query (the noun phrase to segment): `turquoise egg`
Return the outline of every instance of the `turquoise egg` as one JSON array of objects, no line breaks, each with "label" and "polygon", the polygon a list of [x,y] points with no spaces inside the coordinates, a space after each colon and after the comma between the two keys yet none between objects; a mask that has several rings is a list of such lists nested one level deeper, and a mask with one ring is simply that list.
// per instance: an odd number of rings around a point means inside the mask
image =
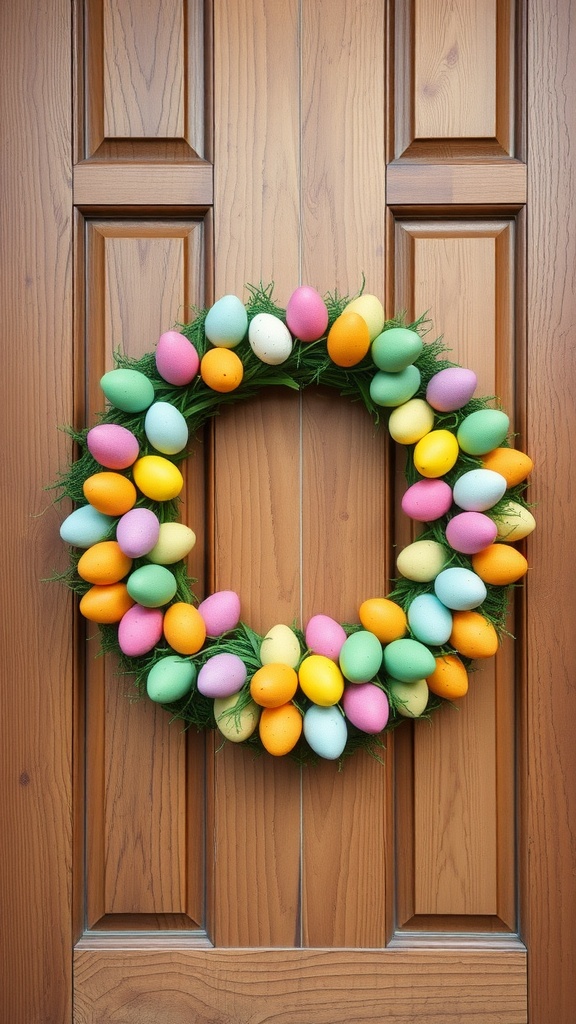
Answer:
[{"label": "turquoise egg", "polygon": [[342,646],[339,657],[340,668],[345,678],[352,682],[357,683],[365,682],[373,678],[378,672],[382,664],[383,652],[382,644],[374,634],[366,630],[359,630],[348,637]]},{"label": "turquoise egg", "polygon": [[384,649],[384,663],[386,671],[389,675],[402,682],[413,682],[421,678],[425,678],[432,674],[436,666],[435,658],[430,649],[416,639],[403,638],[390,642]]},{"label": "turquoise egg", "polygon": [[396,407],[403,404],[413,397],[420,385],[421,377],[419,369],[415,365],[410,365],[397,373],[381,371],[377,372],[370,383],[370,395],[375,404],[385,407]]},{"label": "turquoise egg", "polygon": [[305,739],[312,750],[324,759],[335,760],[343,753],[347,739],[347,727],[345,719],[338,707],[334,705],[327,707],[312,705],[306,711],[303,718],[303,730]]},{"label": "turquoise egg", "polygon": [[191,689],[196,676],[196,669],[190,661],[176,656],[167,656],[156,662],[148,674],[146,686],[148,696],[151,700],[161,703],[171,703],[184,697]]},{"label": "turquoise egg", "polygon": [[151,405],[154,399],[154,389],[152,383],[148,377],[139,371],[127,368],[118,368],[105,373],[100,381],[100,386],[111,405],[123,411],[133,413],[143,411]]},{"label": "turquoise egg", "polygon": [[424,344],[418,333],[408,328],[397,327],[385,330],[375,338],[372,344],[371,351],[372,358],[375,364],[380,370],[395,373],[403,370],[416,361],[421,352]]},{"label": "turquoise egg", "polygon": [[175,596],[177,587],[176,578],[170,570],[161,565],[147,564],[133,571],[128,578],[126,585],[129,594],[137,603],[147,608],[157,608],[167,604]]},{"label": "turquoise egg", "polygon": [[486,586],[479,576],[471,570],[464,567],[450,567],[441,571],[435,579],[434,584],[435,593],[439,600],[447,607],[453,610],[471,610],[478,607],[485,599],[487,595]]},{"label": "turquoise egg", "polygon": [[112,517],[100,512],[91,505],[87,504],[76,509],[62,522],[60,529],[60,537],[66,543],[76,547],[87,548],[109,537],[116,520]]},{"label": "turquoise egg", "polygon": [[207,313],[204,325],[204,330],[207,338],[213,345],[231,349],[236,347],[245,337],[248,327],[248,317],[247,312],[242,302],[237,296],[228,294],[216,301]]},{"label": "turquoise egg", "polygon": [[446,643],[452,632],[452,615],[449,609],[433,594],[426,594],[417,595],[410,604],[407,614],[409,626],[415,638],[422,643],[438,646]]},{"label": "turquoise egg", "polygon": [[481,409],[469,414],[462,422],[457,432],[457,438],[460,448],[467,453],[473,455],[482,455],[500,446],[508,434],[509,426],[509,417],[502,411],[494,409]]},{"label": "turquoise egg", "polygon": [[181,412],[168,402],[159,401],[152,404],[148,409],[145,417],[144,428],[147,437],[151,445],[159,452],[169,455],[181,452],[186,446],[188,442],[188,427],[185,419]]}]

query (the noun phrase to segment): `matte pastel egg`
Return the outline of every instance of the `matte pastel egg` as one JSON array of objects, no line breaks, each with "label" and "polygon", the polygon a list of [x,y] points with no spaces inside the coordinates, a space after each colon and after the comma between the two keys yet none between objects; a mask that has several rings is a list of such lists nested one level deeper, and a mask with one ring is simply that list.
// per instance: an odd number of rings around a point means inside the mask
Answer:
[{"label": "matte pastel egg", "polygon": [[177,454],[185,448],[188,442],[188,427],[185,419],[181,412],[170,403],[160,401],[152,404],[146,412],[144,427],[146,435],[151,445],[158,451],[164,454]]},{"label": "matte pastel egg", "polygon": [[205,599],[199,604],[198,609],[206,625],[207,635],[211,637],[216,637],[235,628],[240,620],[240,598],[236,592],[225,590],[216,592]]},{"label": "matte pastel egg", "polygon": [[344,689],[344,678],[340,669],[336,663],[325,656],[317,654],[312,654],[303,659],[298,671],[298,679],[300,687],[306,696],[316,704],[323,706],[330,706],[339,702]]},{"label": "matte pastel egg", "polygon": [[444,644],[448,641],[452,631],[452,615],[450,611],[434,594],[427,593],[417,595],[412,601],[408,609],[408,620],[411,631],[416,639],[422,643],[436,646]]},{"label": "matte pastel egg", "polygon": [[376,296],[370,293],[364,293],[351,300],[344,308],[343,312],[354,312],[360,315],[367,324],[369,333],[369,340],[372,341],[382,332],[385,321],[385,313],[380,299]]},{"label": "matte pastel egg", "polygon": [[86,441],[88,449],[96,461],[103,466],[110,469],[119,470],[125,469],[132,465],[139,455],[139,444],[137,439],[131,431],[119,424],[109,423],[101,423],[90,429],[87,434]]},{"label": "matte pastel egg", "polygon": [[253,352],[261,361],[269,365],[278,365],[284,362],[291,355],[293,343],[290,332],[282,320],[272,314],[266,313],[258,313],[250,322],[248,333],[249,342]]},{"label": "matte pastel egg", "polygon": [[158,340],[155,355],[155,361],[158,372],[163,379],[176,386],[184,386],[190,383],[198,372],[200,361],[198,353],[195,347],[184,335],[177,331],[172,330],[163,333]]},{"label": "matte pastel egg", "polygon": [[286,319],[287,325],[292,334],[301,341],[306,342],[317,340],[325,334],[328,324],[328,311],[325,303],[321,296],[313,287],[303,285],[296,289],[291,295],[286,308]]},{"label": "matte pastel egg", "polygon": [[390,372],[400,372],[416,361],[422,350],[423,346],[422,339],[416,331],[401,327],[395,327],[384,330],[374,339],[371,349],[371,355],[374,363],[380,370]]},{"label": "matte pastel egg", "polygon": [[[464,567],[453,566],[443,570],[439,573],[434,582],[434,591],[439,600],[451,610],[470,610],[476,608],[486,599],[487,591],[484,583],[476,573]],[[423,675],[430,675],[429,671]]]},{"label": "matte pastel egg", "polygon": [[337,706],[324,707],[313,705],[306,710],[303,719],[303,731],[305,739],[312,750],[321,757],[328,760],[334,760],[341,756],[346,745],[348,734],[346,720]]},{"label": "matte pastel egg", "polygon": [[391,694],[395,699],[395,709],[397,713],[406,718],[417,718],[421,716],[427,707],[429,696],[429,690],[426,679],[422,678],[411,682],[406,682],[394,679],[387,680]]},{"label": "matte pastel egg", "polygon": [[404,638],[393,641],[384,648],[384,665],[387,673],[395,679],[406,682],[413,682],[418,679],[423,678],[432,673],[435,667],[435,658],[427,646],[417,640],[409,638]]},{"label": "matte pastel egg", "polygon": [[260,647],[260,658],[262,665],[274,663],[286,664],[293,668],[297,667],[302,654],[298,638],[294,632],[288,625],[280,623],[270,628],[264,637]]},{"label": "matte pastel egg", "polygon": [[418,367],[410,365],[398,373],[388,373],[384,371],[378,371],[371,380],[369,390],[371,398],[375,404],[385,407],[395,407],[403,404],[413,397],[420,385],[421,376]]},{"label": "matte pastel egg", "polygon": [[448,523],[446,527],[446,538],[452,549],[465,554],[475,554],[492,544],[496,538],[498,530],[496,523],[488,516],[481,512],[465,511],[454,516]]},{"label": "matte pastel egg", "polygon": [[116,538],[122,551],[131,558],[138,558],[148,554],[158,541],[160,529],[160,523],[158,518],[152,510],[141,507],[132,509],[123,515],[118,522],[116,532]]},{"label": "matte pastel egg", "polygon": [[445,546],[434,540],[418,540],[407,546],[398,554],[396,562],[398,571],[402,576],[417,582],[431,582],[444,567],[448,557],[448,552]]},{"label": "matte pastel egg", "polygon": [[139,490],[153,501],[166,501],[177,497],[181,492],[184,483],[182,474],[177,466],[163,456],[148,455],[140,458],[135,462],[132,472],[134,481]]},{"label": "matte pastel egg", "polygon": [[150,699],[159,703],[171,703],[184,697],[191,689],[196,676],[195,666],[188,660],[175,656],[168,655],[155,663],[148,674],[146,684],[147,694]]},{"label": "matte pastel egg", "polygon": [[426,393],[426,400],[436,411],[447,412],[458,410],[468,403],[472,397],[477,386],[477,377],[474,371],[460,367],[448,367],[435,374],[428,383]]},{"label": "matte pastel egg", "polygon": [[176,594],[177,582],[173,573],[163,566],[150,564],[146,564],[134,570],[127,579],[127,588],[130,595],[135,601],[145,607],[158,608],[168,604]]},{"label": "matte pastel egg", "polygon": [[450,431],[443,429],[438,429],[429,432],[417,442],[413,454],[413,459],[415,467],[420,474],[427,478],[437,478],[446,474],[456,463],[459,453],[459,446],[455,435]]},{"label": "matte pastel egg", "polygon": [[217,347],[234,348],[242,341],[248,328],[248,316],[244,305],[237,296],[229,294],[223,296],[213,304],[206,316],[204,324],[204,329],[206,336],[211,343]]},{"label": "matte pastel egg", "polygon": [[146,553],[148,558],[152,563],[167,565],[172,564],[186,557],[193,548],[196,542],[196,535],[187,525],[177,522],[161,523],[157,542],[151,550]]},{"label": "matte pastel egg", "polygon": [[422,522],[431,522],[445,515],[452,505],[452,490],[446,482],[440,479],[425,479],[416,482],[408,488],[402,498],[401,505],[404,512],[409,518]]},{"label": "matte pastel egg", "polygon": [[244,701],[238,693],[226,698],[215,698],[214,703],[214,715],[217,727],[223,736],[231,742],[243,742],[251,736],[258,725],[261,709],[253,700]]},{"label": "matte pastel egg", "polygon": [[381,667],[383,655],[383,647],[375,634],[365,630],[359,630],[348,636],[340,652],[339,661],[340,668],[345,678],[354,683],[366,682],[374,677]]},{"label": "matte pastel egg", "polygon": [[396,442],[406,445],[414,444],[431,431],[434,424],[434,412],[430,405],[422,399],[414,398],[393,409],[388,419],[388,429],[391,436]]},{"label": "matte pastel egg", "polygon": [[458,428],[457,435],[458,442],[462,450],[469,454],[476,455],[483,455],[500,445],[505,439],[509,429],[509,417],[503,411],[495,409],[481,409],[469,414],[462,422]]},{"label": "matte pastel egg", "polygon": [[60,526],[60,537],[66,543],[76,547],[87,548],[109,537],[115,522],[115,518],[100,512],[90,504],[79,507],[67,516]]},{"label": "matte pastel egg", "polygon": [[347,635],[341,624],[329,616],[322,614],[318,614],[311,617],[306,626],[305,633],[305,640],[308,648],[314,653],[325,656],[337,662],[343,645],[346,639]]},{"label": "matte pastel egg", "polygon": [[232,653],[222,652],[208,659],[200,669],[197,680],[198,691],[206,697],[215,698],[222,698],[229,697],[239,692],[247,679],[247,667],[240,657]]},{"label": "matte pastel egg", "polygon": [[510,501],[502,511],[498,515],[496,520],[497,524],[497,535],[500,540],[506,542],[514,542],[522,539],[530,535],[535,528],[536,524],[534,517],[530,511],[526,507],[515,501]]},{"label": "matte pastel egg", "polygon": [[467,511],[473,511],[482,512],[492,507],[502,498],[507,488],[507,481],[500,473],[487,469],[473,469],[461,475],[454,484],[453,491],[454,502],[461,508]]},{"label": "matte pastel egg", "polygon": [[369,682],[346,686],[342,699],[342,706],[346,716],[350,722],[364,733],[375,735],[383,730],[388,722],[389,714],[389,703],[386,693],[376,684]]},{"label": "matte pastel egg", "polygon": [[159,643],[162,636],[163,618],[163,613],[160,609],[145,607],[139,604],[134,604],[124,615],[119,623],[118,630],[118,643],[122,652],[129,657],[137,657],[149,652]]},{"label": "matte pastel egg", "polygon": [[100,380],[100,385],[110,404],[123,411],[132,413],[143,411],[154,401],[154,388],[152,382],[145,374],[133,369],[125,368],[119,368],[106,372]]}]

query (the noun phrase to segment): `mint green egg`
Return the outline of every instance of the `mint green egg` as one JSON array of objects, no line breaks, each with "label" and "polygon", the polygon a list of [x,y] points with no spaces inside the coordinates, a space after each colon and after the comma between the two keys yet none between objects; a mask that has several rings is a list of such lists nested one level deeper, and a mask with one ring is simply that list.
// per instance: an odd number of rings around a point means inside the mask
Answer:
[{"label": "mint green egg", "polygon": [[144,607],[155,608],[165,605],[175,596],[177,585],[176,578],[170,570],[162,565],[148,564],[140,567],[133,571],[128,578],[126,584],[129,595],[139,604]]},{"label": "mint green egg", "polygon": [[146,686],[148,696],[151,700],[161,703],[171,703],[183,697],[190,691],[196,676],[196,669],[190,661],[176,656],[167,656],[156,662],[148,674]]},{"label": "mint green egg", "polygon": [[457,438],[460,448],[467,453],[473,455],[482,455],[500,446],[506,437],[509,429],[509,417],[503,411],[487,408],[470,413],[462,422],[457,432]]},{"label": "mint green egg", "polygon": [[370,384],[370,395],[375,404],[385,407],[396,407],[408,401],[417,391],[420,385],[421,377],[419,369],[415,365],[410,365],[397,373],[378,371],[374,376]]},{"label": "mint green egg", "polygon": [[374,634],[366,630],[359,630],[348,637],[342,646],[339,657],[340,668],[345,678],[354,683],[366,682],[374,678],[382,665],[383,651],[382,644]]},{"label": "mint green egg", "polygon": [[402,682],[414,682],[419,679],[431,675],[436,666],[435,658],[429,648],[419,641],[408,638],[404,638],[390,642],[384,649],[384,663],[386,671],[389,675]]},{"label": "mint green egg", "polygon": [[105,372],[100,381],[100,386],[111,405],[123,411],[133,413],[143,411],[151,405],[154,399],[154,389],[151,381],[146,375],[137,370],[126,368],[120,368]]},{"label": "mint green egg", "polygon": [[398,372],[403,370],[415,361],[422,351],[423,343],[418,333],[410,329],[402,327],[388,328],[378,335],[372,344],[371,351],[372,358],[375,364],[380,370],[388,372]]}]

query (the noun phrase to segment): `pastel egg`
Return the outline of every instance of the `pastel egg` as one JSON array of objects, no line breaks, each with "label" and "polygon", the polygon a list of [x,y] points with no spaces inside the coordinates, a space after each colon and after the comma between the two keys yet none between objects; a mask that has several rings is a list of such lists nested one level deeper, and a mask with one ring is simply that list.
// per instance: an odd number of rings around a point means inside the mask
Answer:
[{"label": "pastel egg", "polygon": [[435,659],[429,648],[419,641],[411,638],[402,638],[387,645],[384,649],[384,665],[387,673],[395,679],[407,682],[413,682],[430,674],[435,669]]},{"label": "pastel egg", "polygon": [[259,720],[259,735],[263,746],[272,756],[283,756],[289,753],[296,745],[302,733],[303,721],[301,713],[293,703],[289,702],[278,707],[264,707]]},{"label": "pastel egg", "polygon": [[465,511],[454,516],[448,523],[446,527],[446,538],[452,549],[465,554],[475,554],[492,544],[496,538],[498,531],[496,523],[488,516],[481,512]]},{"label": "pastel egg", "polygon": [[184,386],[190,383],[198,372],[200,361],[198,353],[195,347],[184,335],[177,331],[172,330],[163,333],[158,341],[155,353],[155,361],[158,372],[164,380],[176,386]]},{"label": "pastel egg", "polygon": [[321,757],[328,760],[334,760],[340,757],[346,745],[348,734],[345,718],[337,706],[323,707],[312,705],[306,710],[303,720],[303,731],[305,739],[312,750]]},{"label": "pastel egg", "polygon": [[78,575],[83,579],[93,584],[102,585],[120,582],[130,571],[132,564],[132,559],[123,552],[117,541],[101,541],[87,549],[78,561],[77,568]]},{"label": "pastel egg", "polygon": [[446,474],[456,463],[459,453],[459,447],[455,436],[450,430],[438,429],[428,433],[416,444],[413,454],[413,459],[415,467],[420,474],[427,478],[437,478]]},{"label": "pastel egg", "polygon": [[137,460],[133,467],[133,477],[137,487],[145,495],[155,501],[165,501],[173,499],[179,495],[183,487],[184,481],[181,473],[177,466],[162,456],[146,455]]},{"label": "pastel egg", "polygon": [[385,313],[381,302],[376,295],[365,293],[351,300],[344,308],[343,312],[354,312],[360,315],[365,321],[368,327],[369,335],[369,340],[372,341],[382,332],[385,321]]},{"label": "pastel egg", "polygon": [[328,324],[328,312],[325,302],[317,291],[309,286],[300,286],[291,295],[286,308],[286,319],[287,325],[292,334],[301,341],[306,342],[317,340],[325,334]]},{"label": "pastel egg", "polygon": [[168,402],[155,402],[147,410],[144,423],[144,429],[149,442],[156,450],[166,454],[175,454],[181,452],[186,446],[188,442],[188,427],[185,419],[181,412]]},{"label": "pastel egg", "polygon": [[426,393],[426,400],[433,408],[441,412],[448,412],[457,410],[465,406],[472,397],[477,386],[477,377],[473,370],[461,367],[448,367],[435,374],[428,383]]},{"label": "pastel egg", "polygon": [[408,609],[408,622],[415,639],[423,643],[438,646],[445,644],[448,640],[452,631],[452,615],[450,611],[434,594],[427,593],[417,595],[412,601]]},{"label": "pastel egg", "polygon": [[147,554],[147,559],[156,564],[172,564],[185,558],[193,548],[196,542],[196,536],[192,529],[184,524],[177,522],[169,522],[160,524],[159,534],[157,542]]},{"label": "pastel egg", "polygon": [[414,398],[393,409],[388,419],[388,429],[391,436],[396,442],[406,445],[414,444],[432,430],[434,423],[434,411],[427,402],[419,398]]},{"label": "pastel egg", "polygon": [[382,731],[388,722],[389,714],[389,703],[386,693],[376,684],[369,682],[346,686],[342,699],[342,706],[346,716],[353,725],[365,733],[374,735]]},{"label": "pastel egg", "polygon": [[425,479],[417,481],[407,489],[402,498],[401,505],[404,512],[409,518],[422,522],[431,522],[445,515],[452,505],[452,490],[446,482],[440,479]]},{"label": "pastel egg", "polygon": [[533,461],[529,456],[517,449],[506,447],[498,447],[485,454],[481,460],[484,467],[499,473],[505,478],[509,488],[513,487],[524,481],[533,470]]},{"label": "pastel egg", "polygon": [[226,698],[215,698],[214,703],[214,715],[217,727],[223,736],[230,741],[240,743],[248,739],[254,732],[258,725],[261,710],[253,700],[245,700],[238,693]]},{"label": "pastel egg", "polygon": [[119,519],[116,531],[116,538],[122,551],[131,558],[138,558],[147,554],[158,541],[160,530],[160,523],[157,516],[150,509],[139,507],[130,510]]},{"label": "pastel egg", "polygon": [[86,437],[86,441],[88,449],[96,461],[106,468],[117,470],[127,469],[139,456],[139,444],[137,439],[131,431],[121,425],[113,423],[101,423],[89,430]]},{"label": "pastel egg", "polygon": [[195,666],[188,660],[175,656],[166,656],[155,663],[148,674],[146,685],[147,694],[150,699],[159,703],[171,703],[184,697],[191,689],[196,676]]},{"label": "pastel egg", "polygon": [[284,362],[291,355],[293,342],[290,332],[282,320],[272,314],[266,313],[259,313],[251,320],[248,331],[249,342],[253,352],[261,361],[269,365],[278,365]]},{"label": "pastel egg", "polygon": [[124,615],[118,625],[118,643],[122,652],[129,657],[138,657],[150,651],[159,643],[162,636],[163,614],[161,610],[156,608],[148,608],[135,603]]},{"label": "pastel egg", "polygon": [[506,542],[515,542],[527,537],[535,529],[536,523],[533,515],[526,507],[515,501],[510,501],[496,518],[497,530],[497,535],[500,540]]},{"label": "pastel egg", "polygon": [[233,349],[245,338],[248,327],[248,316],[244,305],[237,296],[229,294],[222,297],[214,303],[207,313],[204,324],[205,335],[214,346]]},{"label": "pastel egg", "polygon": [[282,663],[296,669],[301,656],[300,642],[292,629],[286,625],[281,623],[270,628],[264,637],[260,647],[260,658],[262,665],[273,663]]},{"label": "pastel egg", "polygon": [[340,668],[345,678],[354,683],[366,682],[374,677],[381,667],[383,655],[383,646],[375,635],[367,630],[359,630],[348,636],[340,652],[339,661]]},{"label": "pastel egg", "polygon": [[81,597],[79,604],[79,611],[88,620],[102,624],[112,624],[120,621],[122,617],[134,603],[128,592],[125,583],[119,582],[110,584],[94,585]]},{"label": "pastel egg", "polygon": [[87,548],[100,541],[104,540],[109,537],[115,522],[115,518],[100,512],[90,504],[86,504],[77,508],[67,516],[60,526],[60,537],[67,544],[81,548]]},{"label": "pastel egg", "polygon": [[207,635],[211,637],[216,637],[235,628],[240,620],[240,599],[237,593],[226,590],[216,592],[205,599],[199,604],[198,609],[206,625]]},{"label": "pastel egg", "polygon": [[461,449],[469,454],[476,455],[482,455],[499,446],[506,437],[510,424],[508,415],[500,410],[487,408],[475,411],[466,416],[460,425],[457,432],[457,438]]},{"label": "pastel egg", "polygon": [[323,706],[330,706],[339,702],[344,689],[344,679],[339,667],[328,657],[321,655],[313,654],[303,659],[298,671],[298,678],[301,689],[308,698],[316,704]]},{"label": "pastel egg", "polygon": [[119,368],[106,372],[100,380],[100,386],[111,405],[123,411],[131,413],[143,411],[154,401],[154,388],[152,383],[146,375],[134,369],[126,368]]},{"label": "pastel egg", "polygon": [[177,584],[176,578],[170,570],[162,566],[148,564],[135,569],[127,579],[127,588],[130,595],[137,603],[150,608],[158,608],[169,603],[176,594]]},{"label": "pastel egg", "polygon": [[393,679],[388,680],[388,688],[394,700],[395,713],[407,718],[417,718],[421,716],[427,707],[429,696],[429,690],[427,680],[424,678],[409,682]]},{"label": "pastel egg", "polygon": [[461,475],[454,484],[453,491],[454,502],[461,508],[467,511],[482,512],[492,507],[502,498],[507,488],[507,481],[500,473],[487,469],[473,469]]},{"label": "pastel egg", "polygon": [[365,629],[376,636],[379,641],[383,644],[402,637],[406,634],[408,626],[406,614],[401,606],[388,598],[376,597],[364,600],[359,607],[358,616]]},{"label": "pastel egg", "polygon": [[341,649],[346,639],[346,633],[340,623],[325,614],[318,614],[311,617],[306,626],[305,633],[305,640],[308,648],[314,653],[326,656],[337,663]]},{"label": "pastel egg", "polygon": [[384,330],[374,339],[371,349],[371,355],[375,364],[380,370],[390,372],[398,372],[404,370],[416,360],[422,351],[423,342],[420,336],[416,331],[402,327],[395,327]]},{"label": "pastel egg", "polygon": [[103,470],[88,477],[83,484],[83,493],[87,500],[99,511],[106,515],[113,516],[121,516],[135,505],[137,494],[133,482],[119,472]]},{"label": "pastel egg", "polygon": [[215,698],[222,698],[229,697],[239,692],[246,681],[247,675],[246,665],[238,655],[226,652],[221,652],[210,657],[199,670],[197,681],[198,691],[206,697]]},{"label": "pastel egg", "polygon": [[418,582],[431,582],[445,566],[448,556],[448,552],[444,545],[434,540],[418,540],[407,546],[398,554],[396,562],[398,572],[406,578]]},{"label": "pastel egg", "polygon": [[439,600],[451,610],[469,610],[478,607],[485,599],[487,595],[486,586],[477,574],[467,568],[455,566],[444,569],[436,578],[434,582],[434,591]]},{"label": "pastel egg", "polygon": [[371,380],[369,389],[371,398],[375,404],[385,407],[395,407],[403,404],[413,397],[420,385],[421,376],[418,367],[410,365],[398,373],[389,373],[382,371],[378,371]]}]

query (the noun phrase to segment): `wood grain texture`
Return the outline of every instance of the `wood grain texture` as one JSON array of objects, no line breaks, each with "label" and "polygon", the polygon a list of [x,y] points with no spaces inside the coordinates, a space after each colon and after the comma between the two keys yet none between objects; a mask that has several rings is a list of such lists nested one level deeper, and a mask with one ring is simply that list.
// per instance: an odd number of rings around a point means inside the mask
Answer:
[{"label": "wood grain texture", "polygon": [[176,164],[156,166],[139,163],[133,164],[93,163],[87,161],[74,166],[74,204],[81,208],[98,207],[148,206],[156,208],[165,206],[206,207],[213,203],[212,168],[210,164],[199,161],[187,166]]},{"label": "wood grain texture", "polygon": [[388,204],[393,206],[429,204],[480,204],[491,207],[502,205],[512,205],[518,208],[526,202],[526,166],[519,161],[497,162],[482,158],[479,162],[459,163],[437,163],[428,159],[422,162],[400,161],[388,165],[386,181],[386,196]]}]

